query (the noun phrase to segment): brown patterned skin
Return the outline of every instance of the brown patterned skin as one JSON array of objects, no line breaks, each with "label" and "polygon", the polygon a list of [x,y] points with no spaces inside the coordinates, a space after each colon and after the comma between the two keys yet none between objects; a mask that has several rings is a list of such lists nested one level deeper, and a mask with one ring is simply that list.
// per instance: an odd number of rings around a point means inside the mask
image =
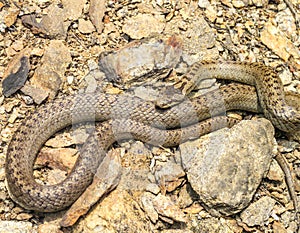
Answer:
[{"label": "brown patterned skin", "polygon": [[[58,99],[39,108],[32,114],[24,120],[15,133],[8,148],[6,159],[6,178],[11,198],[25,208],[43,212],[51,212],[61,210],[72,204],[81,194],[91,182],[94,174],[106,151],[113,142],[118,139],[134,138],[154,145],[175,146],[186,140],[196,137],[223,127],[230,126],[238,121],[237,120],[217,115],[224,114],[225,110],[237,109],[255,112],[263,112],[273,123],[277,127],[287,132],[293,132],[299,129],[299,113],[285,103],[280,80],[274,81],[273,78],[278,78],[274,72],[262,65],[238,63],[204,63],[194,64],[190,70],[176,86],[184,92],[188,92],[186,88],[190,85],[189,89],[194,88],[197,84],[199,76],[206,78],[222,78],[245,82],[256,86],[260,100],[260,106],[254,87],[240,84],[232,84],[191,100],[187,99],[183,102],[168,109],[157,109],[153,103],[142,100],[138,98],[124,95],[113,95],[97,93],[89,93]],[[54,185],[40,185],[33,179],[33,165],[38,152],[48,138],[58,131],[68,126],[82,122],[100,122],[112,119],[112,125],[102,128],[100,133],[102,137],[98,140],[92,136],[82,149],[81,154],[69,176],[61,183]],[[261,81],[252,81],[253,77],[261,79]],[[290,116],[293,121],[288,121]]]}]

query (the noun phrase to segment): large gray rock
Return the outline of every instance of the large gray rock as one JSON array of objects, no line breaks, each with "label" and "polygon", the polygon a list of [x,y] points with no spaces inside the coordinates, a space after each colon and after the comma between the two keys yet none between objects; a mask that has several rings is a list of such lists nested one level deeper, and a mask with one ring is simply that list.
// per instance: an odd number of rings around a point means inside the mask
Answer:
[{"label": "large gray rock", "polygon": [[223,214],[228,216],[239,212],[249,204],[262,179],[266,174],[269,168],[275,146],[274,129],[269,121],[262,119],[257,120],[243,121],[230,129],[225,128],[207,135],[197,140],[180,145],[181,157],[183,166],[187,173],[187,177],[193,188],[199,195],[200,200],[204,203],[211,214],[216,215]]}]

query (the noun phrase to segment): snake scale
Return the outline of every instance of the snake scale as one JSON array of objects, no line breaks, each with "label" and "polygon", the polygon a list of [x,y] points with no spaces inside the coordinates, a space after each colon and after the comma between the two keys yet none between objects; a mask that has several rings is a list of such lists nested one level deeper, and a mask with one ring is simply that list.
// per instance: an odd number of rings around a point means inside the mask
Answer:
[{"label": "snake scale", "polygon": [[[158,109],[153,103],[128,95],[115,95],[99,93],[88,93],[56,99],[40,107],[23,121],[13,136],[7,151],[5,171],[8,189],[12,199],[26,209],[44,212],[51,212],[61,210],[72,204],[82,193],[91,182],[94,174],[106,151],[114,141],[119,139],[134,138],[155,145],[174,146],[189,139],[194,138],[217,129],[235,124],[237,120],[222,116],[224,109],[229,110],[237,109],[254,112],[261,112],[272,122],[274,126],[285,132],[296,133],[300,131],[300,111],[295,107],[287,104],[282,84],[276,73],[270,68],[258,63],[224,62],[198,62],[191,66],[189,70],[174,86],[185,94],[189,92],[197,86],[201,80],[211,78],[228,79],[249,85],[235,83],[223,86],[219,90],[213,91],[195,98],[189,99],[167,109]],[[59,130],[76,123],[94,121],[101,122],[111,120],[112,124],[105,124],[100,131],[101,140],[91,140],[84,146],[74,167],[66,179],[60,183],[53,185],[42,185],[37,183],[33,176],[33,167],[35,159],[40,149],[47,140]]]}]

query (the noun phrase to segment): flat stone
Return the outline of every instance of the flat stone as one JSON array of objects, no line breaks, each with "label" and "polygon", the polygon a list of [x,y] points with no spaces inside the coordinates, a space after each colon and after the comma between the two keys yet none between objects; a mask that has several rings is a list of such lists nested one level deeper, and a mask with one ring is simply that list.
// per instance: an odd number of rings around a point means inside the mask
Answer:
[{"label": "flat stone", "polygon": [[293,78],[293,74],[287,69],[285,69],[281,74],[280,72],[279,76],[283,83],[283,85],[287,85],[291,84]]},{"label": "flat stone", "polygon": [[77,221],[79,217],[87,213],[92,206],[102,197],[108,193],[112,190],[116,188],[120,180],[121,174],[122,169],[120,156],[118,152],[113,150],[105,156],[102,162],[99,166],[95,174],[92,184],[88,186],[88,187],[83,193],[72,205],[70,209],[65,213],[60,225],[66,227],[71,226]]},{"label": "flat stone", "polygon": [[10,6],[6,12],[5,10],[4,17],[4,22],[6,27],[10,27],[11,26],[15,23],[20,12],[20,9],[16,6],[14,5],[16,4],[10,4]]},{"label": "flat stone", "polygon": [[13,58],[8,65],[4,73],[4,79],[2,83],[3,93],[5,97],[7,97],[13,94],[21,88],[23,87],[28,77],[30,66],[29,61],[30,51],[29,49],[25,49],[22,51]]}]

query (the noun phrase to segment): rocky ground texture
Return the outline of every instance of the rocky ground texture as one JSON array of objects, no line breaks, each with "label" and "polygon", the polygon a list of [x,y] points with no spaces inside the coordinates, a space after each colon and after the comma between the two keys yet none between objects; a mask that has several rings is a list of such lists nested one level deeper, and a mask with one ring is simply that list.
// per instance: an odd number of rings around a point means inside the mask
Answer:
[{"label": "rocky ground texture", "polygon": [[[289,141],[280,132],[276,132],[270,123],[259,115],[240,112],[230,113],[245,120],[230,129],[224,128],[193,141],[183,143],[177,148],[154,147],[138,141],[129,140],[116,143],[107,158],[117,163],[121,172],[116,174],[120,179],[118,186],[98,202],[72,226],[62,228],[59,224],[66,211],[43,214],[25,210],[10,200],[5,184],[5,158],[7,147],[15,130],[25,117],[40,105],[60,96],[78,93],[99,91],[114,94],[128,93],[154,102],[160,98],[159,90],[186,72],[189,65],[200,60],[229,60],[253,62],[259,61],[276,69],[287,91],[300,92],[300,38],[298,16],[300,9],[298,0],[282,1],[248,0],[192,1],[136,0],[132,1],[78,0],[49,1],[45,0],[0,1],[0,78],[2,86],[0,103],[0,232],[162,232],[166,233],[193,232],[297,232],[297,222],[283,173],[273,157],[275,150],[282,152],[290,166],[295,185],[296,192],[300,193],[300,147],[297,142]],[[76,144],[81,145],[87,138],[87,127],[80,126],[58,133],[45,144],[36,161],[34,175],[41,183],[52,184],[63,180],[71,169],[78,155]],[[204,85],[195,95],[216,87],[213,80]],[[97,194],[91,193],[86,200],[92,202]]]}]

